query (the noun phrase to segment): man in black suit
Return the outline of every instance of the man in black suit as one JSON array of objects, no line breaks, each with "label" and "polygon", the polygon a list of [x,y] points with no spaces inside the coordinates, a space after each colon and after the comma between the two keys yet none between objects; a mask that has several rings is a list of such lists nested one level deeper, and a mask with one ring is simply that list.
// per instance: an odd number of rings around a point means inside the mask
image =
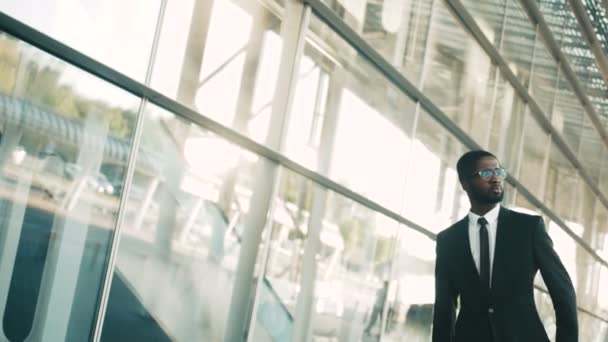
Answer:
[{"label": "man in black suit", "polygon": [[[436,247],[435,290],[436,294],[433,318],[433,342],[549,342],[548,337],[535,307],[533,281],[539,269],[549,291],[556,314],[556,342],[578,342],[578,324],[575,292],[570,277],[559,258],[545,229],[542,217],[515,212],[500,206],[503,195],[502,183],[506,177],[506,173],[494,155],[485,151],[472,151],[463,155],[456,165],[461,186],[469,197],[471,208],[467,216],[447,229],[438,234]],[[460,302],[460,311],[455,321],[455,315],[458,298]]]}]

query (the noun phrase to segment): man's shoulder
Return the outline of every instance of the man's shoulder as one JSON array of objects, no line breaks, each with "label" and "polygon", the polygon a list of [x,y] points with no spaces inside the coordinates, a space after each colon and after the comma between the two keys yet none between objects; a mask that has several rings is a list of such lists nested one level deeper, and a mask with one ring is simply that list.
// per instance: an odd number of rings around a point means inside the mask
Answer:
[{"label": "man's shoulder", "polygon": [[507,215],[510,219],[512,219],[525,222],[535,222],[539,220],[542,220],[542,216],[539,215],[534,213],[530,213],[519,211],[514,210],[503,207],[501,207],[501,211],[503,215]]},{"label": "man's shoulder", "polygon": [[465,217],[448,227],[444,229],[440,232],[437,235],[437,240],[440,240],[449,239],[453,237],[457,234],[458,230],[465,228],[462,226],[468,226],[468,218],[466,215]]}]

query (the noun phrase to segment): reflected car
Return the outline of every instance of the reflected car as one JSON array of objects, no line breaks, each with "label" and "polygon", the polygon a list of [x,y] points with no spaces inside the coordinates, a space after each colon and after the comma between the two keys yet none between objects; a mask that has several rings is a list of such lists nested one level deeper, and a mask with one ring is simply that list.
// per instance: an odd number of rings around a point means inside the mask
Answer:
[{"label": "reflected car", "polygon": [[[105,175],[97,171],[92,174],[87,174],[85,179],[87,186],[99,193],[111,195],[113,194],[115,190],[113,185],[110,183]],[[64,168],[64,174],[69,180],[74,180],[84,172],[81,166],[76,164],[71,163],[67,163]]]}]

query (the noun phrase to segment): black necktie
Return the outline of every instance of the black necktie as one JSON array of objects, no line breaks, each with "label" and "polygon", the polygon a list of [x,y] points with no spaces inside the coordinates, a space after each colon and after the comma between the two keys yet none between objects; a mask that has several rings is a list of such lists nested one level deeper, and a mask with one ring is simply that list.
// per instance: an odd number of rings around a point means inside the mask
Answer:
[{"label": "black necktie", "polygon": [[484,217],[480,217],[478,220],[480,227],[480,276],[481,286],[482,290],[486,290],[489,291],[490,287],[490,266],[489,243],[488,232],[487,227],[488,221]]}]

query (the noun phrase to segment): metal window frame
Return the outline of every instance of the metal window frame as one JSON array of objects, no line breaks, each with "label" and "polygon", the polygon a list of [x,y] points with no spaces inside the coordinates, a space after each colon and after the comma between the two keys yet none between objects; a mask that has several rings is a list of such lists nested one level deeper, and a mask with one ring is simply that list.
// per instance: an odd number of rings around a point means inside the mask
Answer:
[{"label": "metal window frame", "polygon": [[[559,148],[578,171],[581,176],[606,207],[608,208],[608,199],[600,190],[595,182],[581,164],[576,156],[565,142],[561,135],[553,126],[536,101],[535,101],[509,68],[507,63],[479,28],[473,18],[463,6],[460,0],[445,0],[452,7],[454,14],[458,16],[464,25],[491,57],[501,70],[504,77],[508,80],[518,93],[519,96],[527,103],[531,113],[544,130],[549,133],[554,144]],[[606,267],[608,267],[608,262],[600,256],[583,240],[579,237],[560,219],[547,207],[520,184],[517,187],[520,192],[527,193],[526,196],[531,203],[538,207],[560,226],[569,235],[575,240],[597,260]]]},{"label": "metal window frame", "polygon": [[[561,50],[541,12],[540,8],[535,0],[519,0],[532,22],[538,25],[538,32],[549,51],[558,64],[564,76],[572,88],[573,93],[578,97],[584,110],[607,147],[608,147],[608,132],[601,122],[600,117],[589,98],[586,94],[583,86],[579,81],[568,60]],[[590,49],[596,58],[596,62],[600,71],[606,80],[608,77],[608,59],[602,54],[603,58],[598,58],[593,44],[594,40],[601,50],[599,42],[595,36],[592,28],[589,28],[588,18],[584,12],[583,4],[578,1],[568,0],[578,21],[584,36],[592,45]],[[603,204],[608,208],[608,202],[604,196],[600,196]],[[574,166],[579,168],[579,164]]]},{"label": "metal window frame", "polygon": [[[419,103],[423,108],[458,139],[469,148],[476,149],[480,147],[470,136],[457,126],[419,90],[404,77],[340,18],[320,0],[303,0],[312,7],[313,11],[323,22],[329,26],[408,96]],[[548,132],[557,146],[575,166],[583,178],[608,208],[608,202],[578,161],[576,157],[566,144],[560,134],[556,131],[535,101],[510,69],[503,58],[477,25],[472,17],[458,0],[445,0],[454,15],[464,24],[466,29],[476,39],[518,94],[528,106],[526,106],[544,130]],[[603,266],[608,268],[608,262],[601,257],[596,251],[570,229],[565,222],[539,200],[514,177],[510,176],[506,179],[533,205],[537,207],[563,230],[596,260]]]},{"label": "metal window frame", "polygon": [[[382,214],[432,239],[437,238],[434,233],[358,193],[335,182],[327,177],[307,168],[276,151],[253,140],[201,114],[139,82],[18,21],[0,11],[0,29],[10,35],[65,61],[114,85],[134,95],[142,98],[142,103],[148,102],[159,106],[232,142],[273,162],[305,177],[324,187]],[[418,89],[404,77],[325,5],[318,0],[302,0],[306,5],[310,6],[317,16],[350,44],[379,70],[388,79],[422,107],[461,142],[470,148],[481,148],[472,138],[456,125]],[[564,222],[538,200],[513,177],[509,177],[508,181],[534,205],[538,207],[587,250],[591,253],[594,258],[607,268],[608,264],[566,226]],[[493,47],[488,48],[482,43],[484,49],[501,69],[505,78],[509,80],[515,77]],[[511,83],[517,92],[524,95],[523,100],[534,105],[535,112],[541,112],[520,82]],[[478,34],[485,38],[477,26],[477,35],[473,34],[479,42]],[[558,140],[557,143],[566,147],[563,141]],[[459,2],[446,0],[450,4]],[[474,23],[469,15],[469,23]],[[472,31],[467,24],[467,30]]]},{"label": "metal window frame", "polygon": [[[126,166],[126,174],[119,204],[118,213],[114,230],[112,232],[112,239],[105,271],[102,278],[101,292],[97,307],[92,337],[92,341],[97,342],[101,340],[101,336],[114,273],[122,234],[121,234],[128,201],[128,197],[134,176],[143,127],[146,108],[148,102],[146,98],[141,98],[140,104],[137,115],[136,123]],[[158,13],[154,35],[144,82],[146,85],[150,85],[153,69],[155,64],[162,25],[166,11],[166,0],[161,0]]]}]

